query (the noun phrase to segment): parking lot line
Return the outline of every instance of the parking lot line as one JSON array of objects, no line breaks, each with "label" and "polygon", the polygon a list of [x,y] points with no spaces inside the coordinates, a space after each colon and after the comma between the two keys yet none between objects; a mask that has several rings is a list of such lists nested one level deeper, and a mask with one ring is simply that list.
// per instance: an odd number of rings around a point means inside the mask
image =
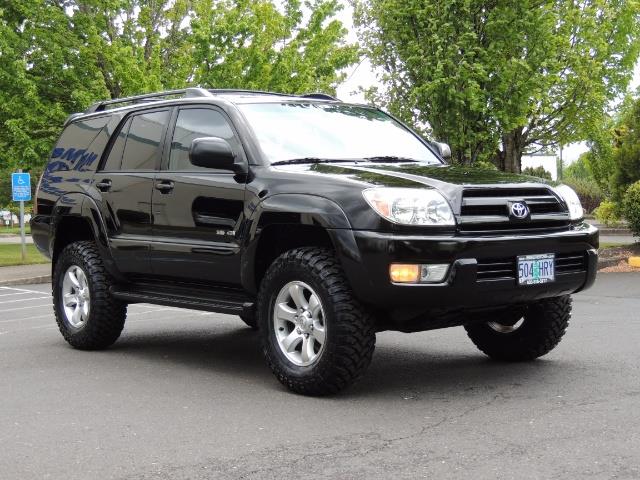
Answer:
[{"label": "parking lot line", "polygon": [[13,291],[30,293],[34,293],[42,295],[42,294],[49,293],[47,292],[46,292],[35,290],[26,289],[10,287],[0,287],[0,290],[9,290]]},{"label": "parking lot line", "polygon": [[42,296],[34,298],[19,299],[15,300],[0,301],[0,304],[15,303],[20,302],[31,301],[40,299],[51,298],[50,295],[48,296]]},{"label": "parking lot line", "polygon": [[[12,333],[18,333],[38,329],[57,328],[57,324],[54,322],[45,324],[0,331],[0,336]],[[141,312],[132,313],[128,315],[128,320],[132,320],[132,317],[142,316],[149,313],[156,313],[177,310],[182,310],[172,307],[162,307],[164,308],[151,309]],[[164,320],[170,319],[172,317],[162,317],[160,318],[146,318],[133,320],[133,323]],[[22,320],[26,320],[49,317],[53,319],[53,313],[45,315],[41,315],[33,317],[28,317],[24,319],[12,320],[0,323],[13,322]],[[187,309],[182,311],[187,312]]]},{"label": "parking lot line", "polygon": [[51,306],[51,302],[45,304],[33,305],[24,307],[20,307],[8,309],[4,309],[4,308],[0,311],[3,313],[13,311],[23,310],[28,309],[43,307],[47,306]]},{"label": "parking lot line", "polygon": [[0,297],[11,296],[20,295],[24,295],[29,293],[31,292],[12,292],[10,293],[6,293],[0,294]]}]

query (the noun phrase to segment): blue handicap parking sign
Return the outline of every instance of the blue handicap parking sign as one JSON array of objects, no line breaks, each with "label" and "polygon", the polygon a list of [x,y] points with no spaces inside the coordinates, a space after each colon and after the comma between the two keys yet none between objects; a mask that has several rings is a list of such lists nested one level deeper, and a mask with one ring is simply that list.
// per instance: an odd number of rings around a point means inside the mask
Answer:
[{"label": "blue handicap parking sign", "polygon": [[30,173],[12,173],[12,193],[13,201],[27,201],[31,200],[31,188]]}]

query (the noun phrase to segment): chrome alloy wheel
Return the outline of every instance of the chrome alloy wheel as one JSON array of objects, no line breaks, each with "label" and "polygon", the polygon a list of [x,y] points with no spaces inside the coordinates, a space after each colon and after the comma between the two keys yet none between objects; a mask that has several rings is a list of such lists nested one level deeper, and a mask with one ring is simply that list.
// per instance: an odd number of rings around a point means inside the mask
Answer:
[{"label": "chrome alloy wheel", "polygon": [[499,333],[511,333],[515,331],[521,327],[524,322],[524,318],[520,318],[514,323],[510,325],[508,324],[504,324],[496,322],[487,322],[488,326],[493,330]]},{"label": "chrome alloy wheel", "polygon": [[62,285],[62,298],[64,311],[67,322],[75,328],[79,328],[83,326],[89,318],[90,308],[90,294],[88,282],[86,275],[82,269],[75,265],[71,265],[64,274]]},{"label": "chrome alloy wheel", "polygon": [[324,311],[319,297],[310,286],[300,281],[292,281],[283,286],[276,298],[273,314],[273,326],[277,343],[286,358],[294,364],[300,366],[307,366],[316,362],[320,357],[324,348],[326,333]]}]

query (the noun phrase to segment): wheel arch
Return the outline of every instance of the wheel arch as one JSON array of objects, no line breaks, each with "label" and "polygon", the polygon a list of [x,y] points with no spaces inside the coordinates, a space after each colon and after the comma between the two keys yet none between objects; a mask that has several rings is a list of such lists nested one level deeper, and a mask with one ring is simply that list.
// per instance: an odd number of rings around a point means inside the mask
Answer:
[{"label": "wheel arch", "polygon": [[78,193],[61,196],[52,210],[50,250],[53,266],[59,254],[66,246],[75,241],[89,240],[95,243],[107,268],[112,274],[117,275],[117,271],[113,262],[109,248],[105,225],[97,205],[93,199],[87,195]]},{"label": "wheel arch", "polygon": [[295,248],[307,246],[325,247],[334,250],[340,262],[344,263],[344,258],[352,258],[358,261],[359,255],[351,229],[351,225],[343,210],[332,200],[319,196],[303,194],[278,194],[263,200],[256,208],[250,221],[249,234],[246,241],[241,268],[241,280],[244,288],[253,293],[257,292],[261,280],[270,264],[282,253]]}]

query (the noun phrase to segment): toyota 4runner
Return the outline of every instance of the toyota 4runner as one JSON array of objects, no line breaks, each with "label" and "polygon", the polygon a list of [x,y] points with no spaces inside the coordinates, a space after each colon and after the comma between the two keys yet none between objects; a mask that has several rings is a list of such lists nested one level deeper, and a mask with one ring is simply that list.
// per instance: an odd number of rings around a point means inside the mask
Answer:
[{"label": "toyota 4runner", "polygon": [[573,189],[535,178],[447,165],[448,146],[427,141],[388,114],[372,107],[343,103],[323,94],[296,96],[262,92],[191,88],[100,102],[68,119],[38,186],[31,232],[38,249],[51,258],[54,311],[62,335],[75,349],[103,349],[115,342],[123,330],[128,303],[143,302],[238,315],[251,327],[257,329],[266,360],[279,381],[295,392],[316,395],[335,393],[362,376],[372,357],[377,332],[388,330],[412,332],[463,325],[473,343],[489,357],[507,361],[533,360],[555,348],[564,333],[570,319],[571,295],[592,285],[596,275],[598,231],[583,221],[583,210]]}]

